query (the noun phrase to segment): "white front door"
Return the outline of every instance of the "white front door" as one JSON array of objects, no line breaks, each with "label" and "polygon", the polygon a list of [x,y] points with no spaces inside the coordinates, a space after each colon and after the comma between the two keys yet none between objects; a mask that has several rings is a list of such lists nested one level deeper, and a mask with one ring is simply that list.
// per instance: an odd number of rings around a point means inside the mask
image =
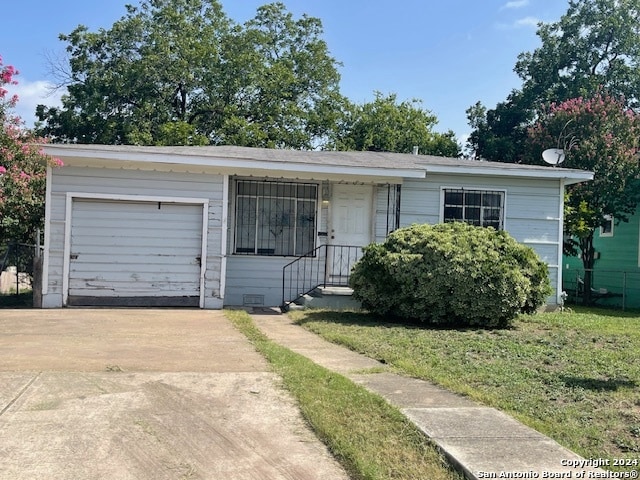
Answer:
[{"label": "white front door", "polygon": [[362,255],[361,248],[348,248],[340,246],[362,247],[371,243],[373,186],[369,185],[334,184],[333,188],[331,212],[330,244],[336,246],[329,249],[329,283],[343,283],[348,276],[353,265]]}]

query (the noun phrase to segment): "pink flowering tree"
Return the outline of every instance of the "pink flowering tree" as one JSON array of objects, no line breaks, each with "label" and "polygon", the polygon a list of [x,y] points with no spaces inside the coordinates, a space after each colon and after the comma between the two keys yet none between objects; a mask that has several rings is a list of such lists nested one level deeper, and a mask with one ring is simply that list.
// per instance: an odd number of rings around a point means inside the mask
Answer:
[{"label": "pink flowering tree", "polygon": [[559,147],[565,150],[566,157],[562,167],[594,171],[594,181],[567,186],[564,232],[573,238],[565,246],[565,253],[580,255],[585,271],[585,293],[583,297],[585,304],[591,303],[592,272],[595,262],[593,242],[595,230],[604,225],[606,216],[612,216],[616,222],[625,222],[633,215],[640,200],[640,166],[639,162],[640,136],[640,116],[624,106],[624,102],[603,94],[599,94],[591,98],[574,98],[558,104],[552,104],[541,112],[537,122],[528,132],[529,154],[539,158],[543,149]]},{"label": "pink flowering tree", "polygon": [[61,166],[61,162],[44,154],[40,146],[44,141],[35,137],[23,127],[23,122],[11,112],[19,99],[15,95],[9,96],[6,86],[17,84],[15,77],[19,72],[13,67],[4,64],[0,56],[0,238],[0,245],[7,242],[33,243],[35,230],[42,226],[44,217],[44,206],[47,166]]}]

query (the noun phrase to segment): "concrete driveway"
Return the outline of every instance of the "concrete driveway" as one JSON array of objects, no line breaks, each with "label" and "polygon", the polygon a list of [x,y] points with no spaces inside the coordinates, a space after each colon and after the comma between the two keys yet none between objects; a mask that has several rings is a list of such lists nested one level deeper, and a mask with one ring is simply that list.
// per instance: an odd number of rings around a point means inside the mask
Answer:
[{"label": "concrete driveway", "polygon": [[220,312],[176,309],[68,309],[60,310],[0,310],[0,479],[344,479],[348,478],[303,421],[291,397],[280,387],[278,377],[270,372],[266,362]]}]

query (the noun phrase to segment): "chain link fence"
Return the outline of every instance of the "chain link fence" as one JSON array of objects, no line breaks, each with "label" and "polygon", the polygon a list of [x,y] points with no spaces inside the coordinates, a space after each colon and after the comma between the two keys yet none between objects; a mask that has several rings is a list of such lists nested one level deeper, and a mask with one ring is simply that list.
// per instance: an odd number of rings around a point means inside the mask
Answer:
[{"label": "chain link fence", "polygon": [[[640,309],[640,272],[636,271],[604,270],[592,269],[591,300],[594,305],[614,307],[624,309]],[[585,292],[584,282],[585,274],[585,269],[564,269],[563,274],[563,289],[567,294],[567,303],[582,304]]]},{"label": "chain link fence", "polygon": [[38,261],[35,261],[41,257],[41,249],[39,245],[14,242],[9,242],[4,244],[0,244],[0,306],[29,306],[32,302],[31,296],[35,284],[34,279],[34,273],[37,277]]}]

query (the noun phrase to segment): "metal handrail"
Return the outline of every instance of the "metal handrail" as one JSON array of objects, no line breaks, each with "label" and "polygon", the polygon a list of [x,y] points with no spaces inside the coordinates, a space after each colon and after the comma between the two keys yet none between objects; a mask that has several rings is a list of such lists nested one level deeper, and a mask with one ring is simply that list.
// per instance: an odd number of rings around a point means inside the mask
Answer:
[{"label": "metal handrail", "polygon": [[319,287],[334,286],[348,286],[352,268],[363,255],[362,246],[346,245],[321,245],[294,260],[283,267],[282,286],[282,302],[281,307],[284,311],[295,301]]}]

